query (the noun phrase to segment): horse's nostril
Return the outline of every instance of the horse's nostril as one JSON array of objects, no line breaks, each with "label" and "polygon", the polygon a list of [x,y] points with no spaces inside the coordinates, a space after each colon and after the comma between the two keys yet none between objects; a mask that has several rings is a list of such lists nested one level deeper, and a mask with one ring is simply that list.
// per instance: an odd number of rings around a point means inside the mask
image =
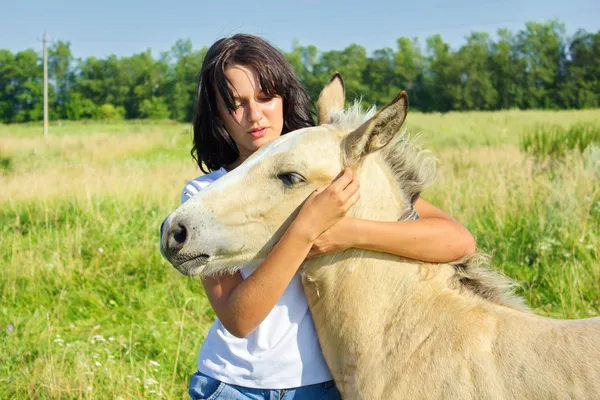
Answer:
[{"label": "horse's nostril", "polygon": [[178,220],[173,220],[164,227],[165,231],[163,237],[165,237],[163,244],[164,249],[166,257],[168,258],[175,255],[185,246],[186,242],[189,238],[188,231],[189,231],[184,221]]},{"label": "horse's nostril", "polygon": [[185,243],[187,236],[187,231],[184,225],[180,223],[178,225],[179,230],[174,231],[173,236],[174,240],[179,244],[181,244]]}]

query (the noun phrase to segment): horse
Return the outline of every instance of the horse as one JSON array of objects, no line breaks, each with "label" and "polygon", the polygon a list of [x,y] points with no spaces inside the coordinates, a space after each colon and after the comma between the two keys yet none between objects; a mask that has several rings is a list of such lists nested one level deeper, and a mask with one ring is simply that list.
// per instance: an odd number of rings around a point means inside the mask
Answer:
[{"label": "horse", "polygon": [[[429,263],[388,254],[353,248],[337,253],[306,260],[301,267],[302,281],[325,359],[344,399],[600,399],[600,318],[560,320],[535,315],[514,292],[510,280],[489,268],[485,255],[477,254],[452,263]],[[402,127],[408,108],[408,96],[404,91],[381,110],[363,111],[359,103],[344,111],[345,93],[342,77],[336,73],[322,91],[318,101],[318,125],[289,133],[262,147],[238,167],[183,204],[167,217],[161,229],[161,252],[180,272],[188,276],[230,274],[265,257],[288,227],[306,198],[316,189],[331,181],[348,165],[361,182],[360,199],[348,213],[353,217],[383,221],[405,220],[419,217],[412,206],[434,177],[435,164],[428,152],[423,151]]]}]

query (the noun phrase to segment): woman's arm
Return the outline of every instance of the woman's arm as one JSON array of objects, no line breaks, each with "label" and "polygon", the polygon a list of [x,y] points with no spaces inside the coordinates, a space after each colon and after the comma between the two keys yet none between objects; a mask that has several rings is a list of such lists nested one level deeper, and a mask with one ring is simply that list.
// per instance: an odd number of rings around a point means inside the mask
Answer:
[{"label": "woman's arm", "polygon": [[247,337],[268,315],[289,284],[297,270],[306,257],[314,241],[326,230],[343,218],[349,209],[359,198],[358,181],[353,178],[351,169],[347,169],[341,176],[328,186],[317,191],[307,199],[289,228],[256,270],[244,281],[239,273],[230,276],[203,278],[203,284],[211,305],[224,326],[229,332],[238,337]]},{"label": "woman's arm", "polygon": [[240,338],[245,337],[253,331],[268,315],[288,285],[310,249],[312,242],[305,239],[303,235],[294,233],[292,226],[283,236],[263,262],[247,279],[243,280],[239,272],[232,276],[210,277],[201,279],[211,305],[224,327],[233,335]]},{"label": "woman's arm", "polygon": [[319,256],[353,247],[396,254],[404,257],[431,262],[446,262],[453,261],[475,252],[475,240],[469,231],[457,221],[438,208],[424,200],[418,199],[414,206],[420,216],[419,220],[388,222],[374,221],[346,217],[321,235],[315,242],[309,253],[309,258]]}]

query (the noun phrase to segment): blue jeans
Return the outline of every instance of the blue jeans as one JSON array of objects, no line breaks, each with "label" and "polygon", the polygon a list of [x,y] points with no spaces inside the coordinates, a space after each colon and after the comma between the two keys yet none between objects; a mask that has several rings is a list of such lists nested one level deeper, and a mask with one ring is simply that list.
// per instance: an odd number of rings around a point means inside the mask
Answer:
[{"label": "blue jeans", "polygon": [[191,377],[189,389],[189,394],[193,400],[210,400],[214,399],[227,400],[324,400],[341,400],[341,396],[333,381],[287,389],[261,389],[249,388],[225,383],[198,372]]}]

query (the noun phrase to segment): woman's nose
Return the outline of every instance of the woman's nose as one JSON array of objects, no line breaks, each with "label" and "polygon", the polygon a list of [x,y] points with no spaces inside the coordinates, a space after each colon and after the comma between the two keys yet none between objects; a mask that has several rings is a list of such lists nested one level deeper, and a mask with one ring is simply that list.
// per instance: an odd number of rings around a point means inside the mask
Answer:
[{"label": "woman's nose", "polygon": [[258,103],[254,101],[250,101],[248,104],[248,113],[247,115],[248,121],[253,123],[256,122],[260,121],[262,118],[262,112]]}]

